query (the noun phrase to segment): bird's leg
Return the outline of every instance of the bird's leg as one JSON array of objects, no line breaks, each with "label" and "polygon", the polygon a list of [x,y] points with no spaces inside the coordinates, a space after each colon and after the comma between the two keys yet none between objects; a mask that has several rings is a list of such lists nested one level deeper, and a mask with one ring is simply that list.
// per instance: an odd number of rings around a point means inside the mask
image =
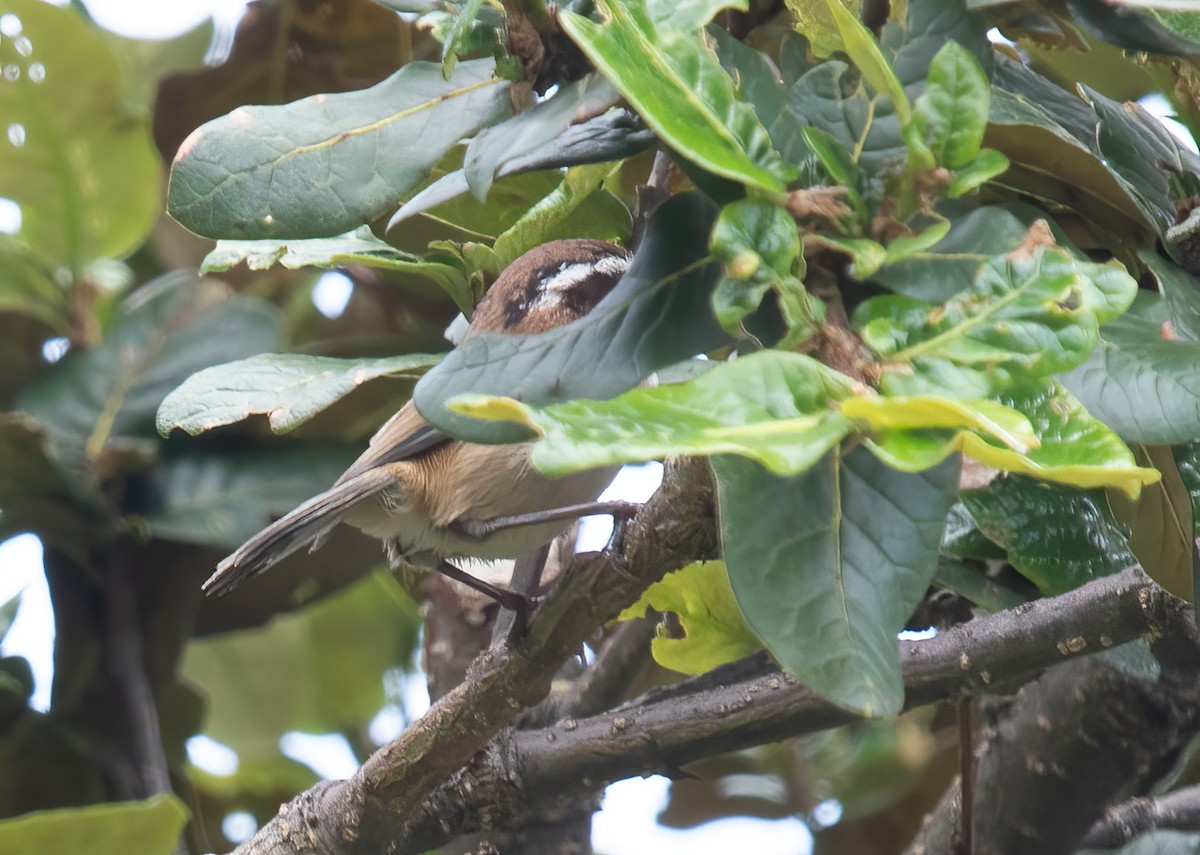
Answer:
[{"label": "bird's leg", "polygon": [[505,607],[498,614],[494,623],[492,641],[514,640],[524,635],[531,605],[540,587],[541,577],[550,553],[551,544],[545,544],[537,549],[518,557],[515,562],[511,582],[507,593],[525,597],[525,608],[515,610]]},{"label": "bird's leg", "polygon": [[441,561],[435,569],[447,577],[463,584],[494,600],[503,608],[511,610],[519,616],[526,615],[531,607],[531,600],[520,593],[495,586],[466,572],[447,561]]},{"label": "bird's leg", "polygon": [[577,519],[586,516],[602,514],[610,514],[617,519],[626,520],[634,516],[640,507],[637,503],[614,501],[602,502],[598,501],[508,516],[499,517],[487,520],[467,519],[459,519],[450,524],[449,528],[462,535],[477,540],[483,540],[501,530],[522,526]]}]

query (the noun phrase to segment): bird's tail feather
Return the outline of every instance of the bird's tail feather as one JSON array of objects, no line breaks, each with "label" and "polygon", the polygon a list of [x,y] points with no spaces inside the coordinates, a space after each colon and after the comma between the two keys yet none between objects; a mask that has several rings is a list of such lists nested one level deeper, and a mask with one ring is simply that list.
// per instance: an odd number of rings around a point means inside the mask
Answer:
[{"label": "bird's tail feather", "polygon": [[203,584],[203,590],[211,597],[229,593],[263,572],[275,563],[311,542],[318,546],[352,506],[385,487],[393,479],[384,468],[369,470],[310,499],[252,537],[237,550],[219,563],[215,573]]}]

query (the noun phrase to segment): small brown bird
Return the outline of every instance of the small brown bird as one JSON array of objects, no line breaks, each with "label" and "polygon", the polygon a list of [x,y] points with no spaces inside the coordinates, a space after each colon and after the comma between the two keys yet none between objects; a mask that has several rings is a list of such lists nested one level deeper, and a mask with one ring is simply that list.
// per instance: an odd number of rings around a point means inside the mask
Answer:
[{"label": "small brown bird", "polygon": [[[441,570],[512,607],[524,598],[483,582],[444,562],[449,557],[514,558],[549,542],[566,527],[566,519],[503,526],[492,533],[486,522],[593,501],[616,474],[614,469],[591,470],[553,479],[543,475],[530,465],[530,444],[480,445],[455,440],[425,422],[410,400],[372,438],[367,449],[326,492],[317,495],[249,539],[241,548],[220,562],[203,587],[210,596],[228,593],[306,544],[317,549],[333,527],[344,521],[383,541],[390,564]],[[486,331],[515,335],[539,333],[582,317],[610,292],[630,265],[629,253],[615,245],[590,238],[553,241],[523,254],[504,270],[478,306],[464,338]]]}]

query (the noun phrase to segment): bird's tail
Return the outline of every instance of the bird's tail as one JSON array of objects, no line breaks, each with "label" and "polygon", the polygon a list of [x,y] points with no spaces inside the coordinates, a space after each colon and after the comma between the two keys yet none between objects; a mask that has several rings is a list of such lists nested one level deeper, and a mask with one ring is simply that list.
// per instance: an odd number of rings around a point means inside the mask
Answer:
[{"label": "bird's tail", "polygon": [[275,563],[304,546],[315,541],[314,549],[336,525],[351,507],[385,487],[393,479],[385,469],[380,468],[367,471],[308,500],[252,537],[237,550],[219,563],[215,572],[202,586],[208,596],[219,596],[229,593],[260,574]]}]

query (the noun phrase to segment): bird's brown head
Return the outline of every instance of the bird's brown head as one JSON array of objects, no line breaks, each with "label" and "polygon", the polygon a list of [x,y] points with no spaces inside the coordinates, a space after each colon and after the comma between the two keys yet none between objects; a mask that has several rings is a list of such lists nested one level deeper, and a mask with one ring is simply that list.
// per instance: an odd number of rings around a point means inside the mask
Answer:
[{"label": "bird's brown head", "polygon": [[501,274],[477,308],[467,335],[483,332],[497,332],[507,334],[534,334],[569,323],[590,312],[613,288],[629,267],[630,254],[620,247],[604,241],[592,239],[568,239],[548,242],[529,251],[512,262]]}]

